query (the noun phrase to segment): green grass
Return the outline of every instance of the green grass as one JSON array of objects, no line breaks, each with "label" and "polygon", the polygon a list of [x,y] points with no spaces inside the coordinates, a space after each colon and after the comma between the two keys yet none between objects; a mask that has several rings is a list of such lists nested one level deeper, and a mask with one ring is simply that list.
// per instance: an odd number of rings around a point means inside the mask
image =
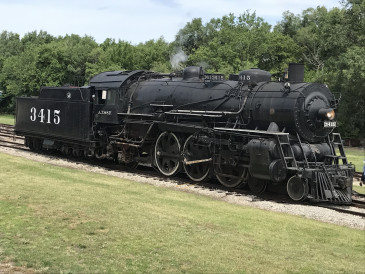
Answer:
[{"label": "green grass", "polygon": [[365,150],[364,148],[352,147],[345,147],[345,151],[348,161],[348,162],[352,162],[355,166],[356,171],[358,172],[362,172],[364,163],[363,162],[365,159]]},{"label": "green grass", "polygon": [[361,186],[354,185],[353,188],[353,190],[361,194],[365,194],[365,185]]},{"label": "green grass", "polygon": [[235,273],[320,272],[334,273],[343,272],[352,273],[364,271],[365,267],[364,231],[357,230],[293,216],[225,203],[202,196],[161,188],[108,176],[53,166],[3,154],[0,155],[0,261],[11,260],[18,265],[49,273],[60,272],[84,273],[159,272]]},{"label": "green grass", "polygon": [[16,124],[15,123],[15,119],[13,114],[0,114],[0,123],[12,125]]}]

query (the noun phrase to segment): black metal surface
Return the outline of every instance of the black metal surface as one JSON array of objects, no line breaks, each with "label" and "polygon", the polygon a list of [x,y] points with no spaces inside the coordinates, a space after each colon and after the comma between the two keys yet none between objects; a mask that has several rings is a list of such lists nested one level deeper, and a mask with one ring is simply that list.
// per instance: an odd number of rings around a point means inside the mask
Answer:
[{"label": "black metal surface", "polygon": [[239,81],[243,83],[245,85],[255,85],[260,82],[267,82],[271,81],[271,75],[269,72],[256,68],[252,68],[252,69],[241,71],[239,74]]},{"label": "black metal surface", "polygon": [[281,130],[285,128],[286,132],[294,134],[298,132],[303,139],[310,142],[317,142],[327,136],[334,128],[324,128],[323,119],[318,116],[318,110],[333,107],[334,96],[330,92],[327,87],[321,84],[309,83],[292,83],[289,89],[281,82],[267,82],[271,77],[256,69],[242,72],[241,76],[249,77],[258,81],[256,86],[248,86],[252,82],[245,81],[241,82],[233,81],[204,81],[201,77],[201,70],[187,68],[186,78],[152,79],[134,83],[126,92],[125,100],[129,103],[128,109],[124,108],[126,113],[162,115],[164,113],[189,116],[188,119],[203,117],[208,118],[215,118],[214,121],[226,121],[233,117],[239,116],[240,124],[244,124],[246,128],[266,130],[271,122],[275,122]]},{"label": "black metal surface", "polygon": [[294,63],[289,63],[288,70],[288,81],[291,82],[304,82],[304,64]]},{"label": "black metal surface", "polygon": [[93,86],[98,89],[107,88],[119,88],[127,81],[131,78],[136,77],[143,74],[146,71],[142,70],[138,70],[134,71],[117,71],[103,72],[91,78],[89,82],[90,85]]},{"label": "black metal surface", "polygon": [[[340,143],[340,135],[328,138],[333,129],[323,126],[327,119],[326,110],[334,110],[336,100],[326,86],[320,84],[297,82],[287,82],[270,82],[270,73],[256,69],[241,72],[240,77],[225,82],[222,75],[210,75],[206,78],[201,67],[185,68],[181,78],[141,70],[129,71],[103,72],[90,79],[90,87],[42,88],[39,98],[17,98],[16,132],[25,135],[29,148],[56,148],[67,154],[86,154],[90,156],[113,158],[125,165],[142,163],[150,163],[162,174],[169,176],[184,170],[194,181],[201,181],[214,174],[222,184],[228,187],[235,187],[249,183],[253,189],[264,190],[266,186],[275,183],[285,185],[288,179],[297,176],[303,178],[309,186],[308,195],[306,188],[298,195],[294,181],[290,190],[294,199],[308,198],[313,201],[327,201],[335,203],[348,203],[351,199],[346,188],[353,176]],[[335,155],[335,146],[340,149],[341,155]],[[297,67],[297,73],[301,75],[301,68]]]},{"label": "black metal surface", "polygon": [[69,88],[59,88],[55,89],[47,90],[47,93],[52,95],[45,96],[44,90],[42,96],[47,98],[40,99],[33,97],[25,97],[17,98],[16,118],[15,131],[18,135],[39,136],[72,140],[84,141],[86,142],[90,140],[91,122],[92,124],[91,115],[92,106],[91,99],[91,90],[86,88],[85,94],[89,96],[89,98],[76,97],[81,94],[78,89],[72,89],[72,96],[67,100],[67,93],[71,92]]},{"label": "black metal surface", "polygon": [[309,83],[298,83],[292,84],[289,92],[285,88],[284,83],[276,82],[262,83],[253,89],[248,99],[242,115],[249,123],[250,128],[258,128],[266,130],[272,121],[277,123],[280,129],[286,128],[286,132],[294,134],[296,131],[305,140],[312,142],[317,142],[327,136],[334,128],[323,128],[323,120],[318,119],[316,115],[319,109],[331,107],[331,100],[335,99],[326,86],[321,84]]}]

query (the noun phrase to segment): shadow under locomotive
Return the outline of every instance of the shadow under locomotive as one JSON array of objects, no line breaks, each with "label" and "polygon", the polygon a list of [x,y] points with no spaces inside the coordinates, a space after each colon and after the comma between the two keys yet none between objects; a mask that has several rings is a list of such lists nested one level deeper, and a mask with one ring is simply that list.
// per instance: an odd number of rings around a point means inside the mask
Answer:
[{"label": "shadow under locomotive", "polygon": [[270,73],[257,69],[246,70],[225,80],[222,75],[205,74],[201,67],[188,67],[179,75],[166,75],[142,70],[105,72],[97,75],[90,80],[90,86],[76,87],[42,88],[39,97],[17,97],[16,124],[16,134],[25,136],[25,144],[32,149],[55,149],[74,156],[110,157],[132,169],[141,163],[153,166],[164,176],[172,176],[182,171],[194,182],[203,182],[215,177],[226,188],[238,188],[246,184],[255,193],[263,192],[269,186],[278,185],[284,186],[291,199],[298,201],[304,200],[342,204],[350,204],[354,167],[347,160],[340,135],[332,132],[336,125],[335,116],[338,101],[324,84],[303,82],[303,65],[291,64],[288,71],[289,78],[284,81],[271,81]]}]

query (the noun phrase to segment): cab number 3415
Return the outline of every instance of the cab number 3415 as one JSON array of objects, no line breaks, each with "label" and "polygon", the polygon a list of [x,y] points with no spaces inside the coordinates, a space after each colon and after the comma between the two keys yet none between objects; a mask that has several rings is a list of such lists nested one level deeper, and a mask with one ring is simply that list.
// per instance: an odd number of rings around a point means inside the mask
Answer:
[{"label": "cab number 3415", "polygon": [[38,121],[42,123],[52,124],[59,124],[61,120],[60,119],[60,110],[42,109],[37,110],[34,106],[30,110],[31,113],[30,118],[31,121]]}]

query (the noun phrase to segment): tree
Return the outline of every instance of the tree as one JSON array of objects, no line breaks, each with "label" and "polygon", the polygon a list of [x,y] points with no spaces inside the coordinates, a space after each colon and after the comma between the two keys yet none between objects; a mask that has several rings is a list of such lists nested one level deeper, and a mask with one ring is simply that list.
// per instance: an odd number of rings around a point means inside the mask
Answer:
[{"label": "tree", "polygon": [[168,69],[170,67],[169,64],[170,51],[171,51],[169,44],[162,37],[157,40],[150,40],[144,43],[138,44],[135,48],[135,62],[134,66],[135,68],[151,70],[157,67]]},{"label": "tree", "polygon": [[[11,94],[15,96],[22,95],[33,95],[37,94],[41,86],[60,86],[65,84],[80,85],[85,85],[86,63],[92,49],[98,47],[93,39],[87,36],[82,38],[76,35],[74,35],[58,38],[48,43],[40,43],[36,38],[34,41],[34,33],[25,39],[28,41],[24,51],[17,55],[6,59],[0,77],[0,82],[6,94]],[[37,42],[33,43],[36,40]]]},{"label": "tree", "polygon": [[283,20],[278,23],[274,28],[274,32],[275,31],[279,32],[286,36],[294,37],[302,26],[302,21],[300,15],[293,15],[295,14],[289,11],[285,11],[283,14]]},{"label": "tree", "polygon": [[44,44],[48,44],[55,40],[55,37],[54,37],[46,32],[41,30],[39,33],[36,31],[30,32],[24,35],[24,36],[21,40],[22,48],[23,52],[28,46],[39,46]]},{"label": "tree", "polygon": [[338,70],[335,74],[335,79],[338,79],[334,84],[335,89],[341,91],[342,95],[338,114],[340,121],[341,131],[344,136],[348,138],[365,138],[365,48],[358,46],[351,46],[344,54],[339,57]]},{"label": "tree", "polygon": [[203,45],[208,41],[208,37],[212,37],[212,36],[215,31],[208,23],[205,27],[202,23],[202,18],[194,18],[192,21],[187,23],[184,28],[180,29],[175,38],[175,45],[180,48],[188,55],[192,54],[196,50]]},{"label": "tree", "polygon": [[213,29],[214,36],[203,45],[193,51],[189,58],[189,64],[205,64],[207,71],[214,72],[218,72],[226,74],[234,73],[247,68],[258,65],[261,56],[266,48],[265,44],[270,32],[270,25],[261,18],[257,17],[255,13],[249,13],[248,11],[236,17],[233,13],[218,19],[212,19],[206,26],[207,29]]},{"label": "tree", "polygon": [[30,49],[18,55],[10,57],[5,60],[1,75],[0,76],[0,83],[4,91],[5,95],[15,96],[22,95],[35,95],[34,91],[39,89],[38,79],[39,75],[36,66],[36,62],[38,54],[38,48],[28,48]]},{"label": "tree", "polygon": [[[15,56],[21,53],[22,49],[20,41],[19,35],[11,32],[3,31],[0,35],[0,73],[1,71],[4,63],[6,59],[10,57]],[[2,88],[1,85],[0,88]]]},{"label": "tree", "polygon": [[262,49],[262,53],[258,57],[258,62],[257,64],[260,69],[267,70],[274,74],[280,74],[286,70],[289,63],[301,61],[301,49],[290,36],[284,35],[277,31],[274,31],[267,34],[267,40]]}]

